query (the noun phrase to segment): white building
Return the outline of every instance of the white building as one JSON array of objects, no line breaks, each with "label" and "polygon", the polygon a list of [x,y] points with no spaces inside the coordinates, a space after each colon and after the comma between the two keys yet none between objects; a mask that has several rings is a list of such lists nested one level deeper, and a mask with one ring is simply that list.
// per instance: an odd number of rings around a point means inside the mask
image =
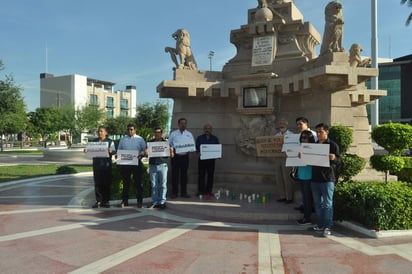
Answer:
[{"label": "white building", "polygon": [[101,109],[105,109],[108,118],[114,118],[120,116],[131,117],[135,117],[136,113],[136,86],[126,86],[126,90],[122,91],[119,90],[115,91],[114,88],[115,83],[89,78],[85,76],[77,74],[61,76],[56,77],[52,74],[46,73],[40,73],[40,107],[46,107],[72,105],[77,109],[86,106],[95,106]]}]

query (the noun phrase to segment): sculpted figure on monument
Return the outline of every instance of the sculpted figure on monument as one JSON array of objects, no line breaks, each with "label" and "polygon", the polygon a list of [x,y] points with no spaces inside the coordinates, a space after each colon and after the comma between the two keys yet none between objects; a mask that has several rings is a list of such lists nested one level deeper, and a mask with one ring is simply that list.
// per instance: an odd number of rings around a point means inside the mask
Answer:
[{"label": "sculpted figure on monument", "polygon": [[[197,65],[195,59],[191,50],[190,41],[190,36],[187,30],[183,29],[179,29],[173,33],[172,36],[176,41],[176,48],[168,47],[165,48],[165,52],[170,53],[171,58],[177,68],[182,68],[186,69],[197,70]],[[176,56],[179,56],[180,64],[179,63]]]},{"label": "sculpted figure on monument", "polygon": [[349,61],[351,67],[365,67],[371,63],[371,59],[369,58],[362,59],[361,57],[361,53],[363,50],[359,44],[355,43],[351,46],[350,50]]},{"label": "sculpted figure on monument", "polygon": [[342,45],[343,41],[343,27],[344,21],[343,17],[342,12],[343,5],[339,2],[334,1],[328,3],[325,9],[325,25],[322,44],[321,46],[320,55],[333,52],[344,52],[345,50]]}]

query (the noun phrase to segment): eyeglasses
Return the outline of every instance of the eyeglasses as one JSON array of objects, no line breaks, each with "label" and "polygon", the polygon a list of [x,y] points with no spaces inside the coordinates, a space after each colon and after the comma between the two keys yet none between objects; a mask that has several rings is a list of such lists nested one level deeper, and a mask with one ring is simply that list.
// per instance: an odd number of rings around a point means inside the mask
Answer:
[{"label": "eyeglasses", "polygon": [[133,129],[135,128],[129,128],[126,130],[131,131],[135,130]]}]

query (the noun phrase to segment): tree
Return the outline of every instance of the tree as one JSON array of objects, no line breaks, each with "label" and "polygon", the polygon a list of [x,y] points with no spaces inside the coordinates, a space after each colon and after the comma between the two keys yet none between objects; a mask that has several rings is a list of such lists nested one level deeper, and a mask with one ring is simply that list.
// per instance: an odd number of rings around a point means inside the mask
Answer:
[{"label": "tree", "polygon": [[[412,7],[412,0],[401,0],[401,4],[403,4],[407,3],[408,8],[409,7]],[[409,25],[412,20],[412,13],[410,13],[406,21],[406,26],[410,26]]]},{"label": "tree", "polygon": [[28,116],[29,116],[29,123],[28,132],[32,134],[39,134],[42,138],[44,147],[48,146],[47,145],[47,140],[48,135],[55,133],[63,129],[61,113],[57,107],[51,107],[47,108],[37,108],[34,112],[30,112]]},{"label": "tree", "polygon": [[134,122],[134,119],[130,117],[120,116],[115,118],[110,118],[106,120],[106,127],[108,134],[115,136],[118,135],[123,135],[126,133],[127,125]]},{"label": "tree", "polygon": [[[26,106],[20,92],[21,92],[21,88],[15,85],[12,76],[6,76],[5,80],[0,80],[0,144],[0,148],[3,152],[3,135],[6,135],[20,133],[24,131],[27,122],[26,115]],[[0,71],[4,69],[2,61],[0,59]]]},{"label": "tree", "polygon": [[160,127],[164,129],[166,128],[169,117],[168,108],[166,104],[159,102],[154,103],[145,103],[137,106],[136,124],[138,128],[147,128],[152,130],[156,127]]}]

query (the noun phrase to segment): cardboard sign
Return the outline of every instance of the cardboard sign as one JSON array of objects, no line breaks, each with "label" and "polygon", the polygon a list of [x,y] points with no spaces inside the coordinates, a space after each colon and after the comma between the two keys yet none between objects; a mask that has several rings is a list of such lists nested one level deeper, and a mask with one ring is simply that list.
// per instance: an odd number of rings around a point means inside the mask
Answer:
[{"label": "cardboard sign", "polygon": [[283,136],[260,136],[255,138],[256,148],[258,157],[284,157],[285,155],[281,151],[283,143]]}]

